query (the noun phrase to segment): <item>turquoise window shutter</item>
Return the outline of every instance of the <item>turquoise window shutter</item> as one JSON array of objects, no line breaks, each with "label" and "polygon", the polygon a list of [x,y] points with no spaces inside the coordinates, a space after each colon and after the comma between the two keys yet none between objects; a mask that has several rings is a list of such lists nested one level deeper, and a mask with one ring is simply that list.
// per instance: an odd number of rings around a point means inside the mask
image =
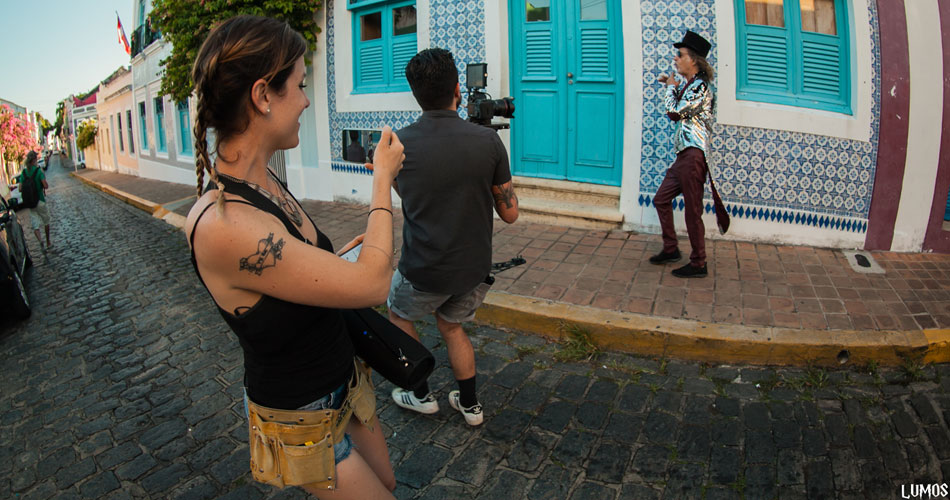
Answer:
[{"label": "turquoise window shutter", "polygon": [[804,33],[802,43],[802,90],[804,94],[814,94],[835,98],[848,96],[847,87],[843,87],[842,69],[843,61],[846,57],[839,39],[825,35],[810,33]]},{"label": "turquoise window shutter", "polygon": [[188,155],[193,154],[190,120],[188,102],[187,100],[177,104],[179,131],[180,143],[181,143],[180,152]]},{"label": "turquoise window shutter", "polygon": [[761,26],[750,26],[747,30],[743,47],[745,54],[745,82],[748,87],[761,88],[773,88],[786,92],[790,91],[789,72],[789,55],[787,35],[784,29]]},{"label": "turquoise window shutter", "polygon": [[149,146],[148,142],[147,129],[146,106],[145,101],[139,103],[139,111],[140,131],[141,139],[140,148],[142,152],[146,152]]},{"label": "turquoise window shutter", "polygon": [[131,154],[135,152],[134,141],[132,114],[132,110],[126,110],[126,121],[127,125],[129,149],[129,153]]},{"label": "turquoise window shutter", "polygon": [[835,35],[802,30],[800,5],[798,0],[784,0],[784,27],[746,24],[745,0],[735,0],[737,48],[737,99],[825,110],[851,114],[850,53],[846,5],[843,0],[835,0]]},{"label": "turquoise window shutter", "polygon": [[384,69],[383,48],[380,43],[363,43],[359,49],[358,56],[358,87],[363,87],[383,85],[386,81]]},{"label": "turquoise window shutter", "polygon": [[409,61],[417,53],[417,43],[416,34],[397,37],[393,42],[392,47],[392,78],[391,80],[393,84],[402,83],[408,85],[405,75],[405,69]]},{"label": "turquoise window shutter", "polygon": [[124,152],[124,141],[122,127],[122,119],[121,112],[116,114],[117,126],[117,133],[119,145],[119,150]]},{"label": "turquoise window shutter", "polygon": [[[383,0],[365,0],[351,3],[348,7],[352,14],[353,37],[354,83],[353,93],[372,93],[404,91],[409,89],[408,83],[405,77],[405,68],[408,62],[417,52],[417,37],[414,26],[410,24],[411,33],[405,33],[408,29],[403,28],[403,33],[398,35],[394,34],[394,10],[415,5],[415,1],[387,2]],[[365,17],[371,32],[363,33]],[[378,14],[378,29],[376,26],[377,18]]]},{"label": "turquoise window shutter", "polygon": [[157,151],[163,153],[167,152],[164,123],[164,112],[163,101],[161,97],[154,98],[155,115]]}]

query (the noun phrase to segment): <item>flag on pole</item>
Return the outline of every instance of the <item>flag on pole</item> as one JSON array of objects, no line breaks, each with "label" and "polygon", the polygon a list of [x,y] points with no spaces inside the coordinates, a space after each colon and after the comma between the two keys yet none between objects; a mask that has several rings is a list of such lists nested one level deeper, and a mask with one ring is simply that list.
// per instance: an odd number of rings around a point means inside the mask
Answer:
[{"label": "flag on pole", "polygon": [[119,43],[123,45],[125,52],[129,55],[131,55],[131,51],[130,46],[120,19],[118,14],[116,11],[117,19],[117,25],[118,39]]}]

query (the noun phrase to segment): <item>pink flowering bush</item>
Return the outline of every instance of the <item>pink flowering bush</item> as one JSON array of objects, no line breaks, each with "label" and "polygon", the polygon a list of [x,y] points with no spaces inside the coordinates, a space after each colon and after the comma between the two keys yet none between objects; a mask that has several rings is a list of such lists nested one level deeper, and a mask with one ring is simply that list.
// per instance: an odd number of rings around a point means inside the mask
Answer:
[{"label": "pink flowering bush", "polygon": [[41,151],[33,135],[35,126],[12,111],[8,105],[1,105],[0,110],[0,151],[4,162],[22,162],[29,151]]}]

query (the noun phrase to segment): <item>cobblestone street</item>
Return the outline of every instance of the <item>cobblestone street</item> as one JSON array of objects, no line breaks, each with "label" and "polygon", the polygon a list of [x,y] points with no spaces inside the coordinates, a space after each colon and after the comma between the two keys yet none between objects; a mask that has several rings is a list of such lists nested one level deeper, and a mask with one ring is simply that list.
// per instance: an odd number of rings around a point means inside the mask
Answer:
[{"label": "cobblestone street", "polygon": [[[389,382],[377,383],[378,409],[399,483],[394,495],[401,499],[620,499],[899,498],[913,486],[950,482],[950,365],[926,366],[910,358],[900,367],[854,366],[847,370],[726,366],[677,362],[674,357],[654,359],[591,350],[576,331],[574,343],[561,345],[534,336],[469,325],[477,352],[479,395],[487,413],[484,426],[472,430],[450,409],[446,397],[454,382],[435,325],[430,321],[421,330],[439,365],[429,383],[440,399],[441,413],[429,416],[410,413],[391,404]],[[240,348],[192,271],[185,239],[177,229],[70,177],[56,156],[48,173],[54,251],[44,260],[32,235],[27,234],[35,265],[26,280],[34,312],[26,322],[3,321],[0,331],[0,498],[182,498],[305,498],[299,489],[279,490],[253,482],[248,472],[247,434],[241,401],[242,359]]]}]

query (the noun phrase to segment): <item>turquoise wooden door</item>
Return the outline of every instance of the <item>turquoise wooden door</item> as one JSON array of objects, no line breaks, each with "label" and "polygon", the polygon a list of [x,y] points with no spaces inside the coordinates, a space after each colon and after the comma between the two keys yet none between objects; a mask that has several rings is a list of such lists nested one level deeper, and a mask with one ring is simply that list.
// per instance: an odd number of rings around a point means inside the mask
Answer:
[{"label": "turquoise wooden door", "polygon": [[622,60],[619,0],[515,0],[510,3],[512,84],[517,110],[512,125],[513,172],[519,175],[612,185],[619,185],[621,176],[621,144],[623,107]]}]

